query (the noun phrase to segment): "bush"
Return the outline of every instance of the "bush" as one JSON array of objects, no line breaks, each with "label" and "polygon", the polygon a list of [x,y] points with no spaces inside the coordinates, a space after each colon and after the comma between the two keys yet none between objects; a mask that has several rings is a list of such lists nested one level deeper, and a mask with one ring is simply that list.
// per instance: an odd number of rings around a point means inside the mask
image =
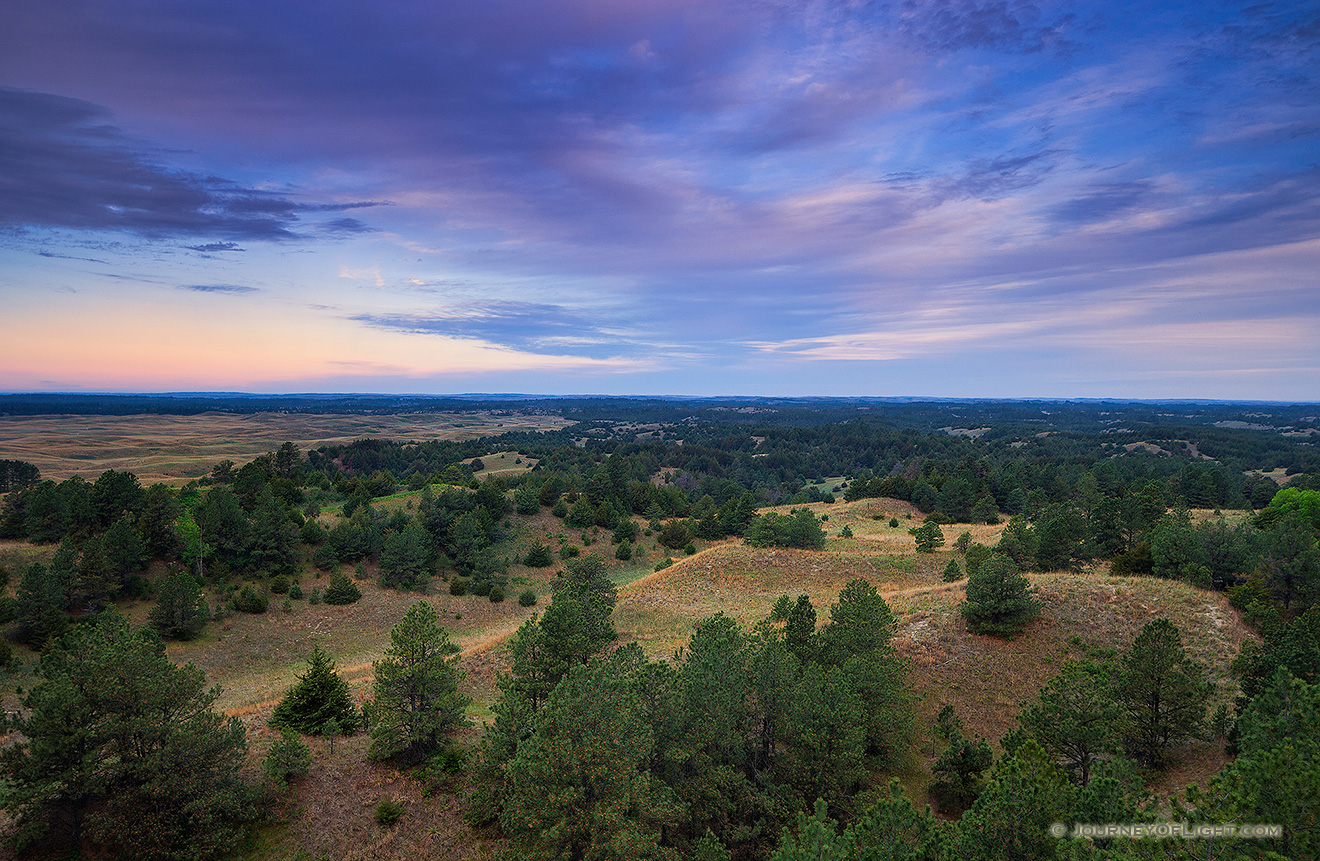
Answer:
[{"label": "bush", "polygon": [[505,598],[505,593],[502,587],[498,585],[493,585],[488,594],[488,600],[492,603],[501,603]]},{"label": "bush", "polygon": [[463,596],[467,594],[468,580],[461,577],[456,577],[449,583],[449,593],[454,596]]},{"label": "bush", "polygon": [[330,584],[325,591],[324,598],[325,603],[335,605],[346,605],[358,601],[361,597],[361,592],[358,586],[350,579],[341,573],[331,578]]},{"label": "bush", "polygon": [[262,764],[264,776],[269,780],[282,782],[303,777],[308,773],[311,763],[311,752],[296,731],[285,728],[279,738],[272,744]]},{"label": "bush", "polygon": [[393,825],[401,817],[404,812],[404,805],[387,798],[380,801],[375,809],[375,818],[378,824],[387,827]]},{"label": "bush", "polygon": [[300,600],[304,598],[304,594],[300,584],[295,582],[290,585],[288,592],[288,597],[295,600]]},{"label": "bush", "polygon": [[568,506],[561,496],[554,504],[552,511],[553,515],[561,519],[565,518],[569,512]]},{"label": "bush", "polygon": [[575,545],[567,544],[563,544],[560,548],[560,554],[561,558],[566,559],[577,557],[580,553],[580,548]]},{"label": "bush", "polygon": [[291,585],[291,579],[286,575],[278,575],[270,581],[270,590],[272,594],[287,594]]},{"label": "bush", "polygon": [[943,582],[953,582],[962,579],[962,572],[957,560],[951,558],[946,565],[943,571]]},{"label": "bush", "polygon": [[518,600],[519,605],[523,607],[530,607],[536,605],[537,601],[537,595],[532,589],[525,590],[519,595]]},{"label": "bush", "polygon": [[545,545],[540,542],[535,542],[524,557],[523,564],[529,567],[537,567],[535,568],[547,567],[553,564],[553,559],[550,549]]},{"label": "bush", "polygon": [[267,597],[256,592],[251,585],[245,585],[233,600],[235,610],[251,614],[261,614],[266,612],[268,605]]},{"label": "bush", "polygon": [[618,545],[614,554],[617,559],[626,561],[631,559],[633,554],[633,549],[631,543],[623,542]]},{"label": "bush", "polygon": [[322,603],[322,591],[318,588],[313,588],[308,597],[309,604],[314,605]]},{"label": "bush", "polygon": [[475,595],[481,597],[485,597],[489,595],[494,585],[492,581],[488,579],[477,579],[471,588],[471,592]]},{"label": "bush", "polygon": [[892,516],[888,524],[892,528],[898,528],[900,524],[898,519]]},{"label": "bush", "polygon": [[849,525],[845,525],[840,532],[839,535],[842,538],[850,538],[854,537],[853,531],[851,529]]},{"label": "bush", "polygon": [[674,560],[667,556],[655,564],[654,570],[658,572],[672,565]]}]

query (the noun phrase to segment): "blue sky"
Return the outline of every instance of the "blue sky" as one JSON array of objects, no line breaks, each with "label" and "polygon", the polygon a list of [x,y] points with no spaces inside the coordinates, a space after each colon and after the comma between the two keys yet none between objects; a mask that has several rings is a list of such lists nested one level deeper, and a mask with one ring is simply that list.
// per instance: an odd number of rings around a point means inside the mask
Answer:
[{"label": "blue sky", "polygon": [[0,340],[0,390],[177,390],[1112,397],[1320,400],[1320,10],[1313,3],[933,2],[396,2],[8,0],[0,40],[0,294],[7,336]]}]

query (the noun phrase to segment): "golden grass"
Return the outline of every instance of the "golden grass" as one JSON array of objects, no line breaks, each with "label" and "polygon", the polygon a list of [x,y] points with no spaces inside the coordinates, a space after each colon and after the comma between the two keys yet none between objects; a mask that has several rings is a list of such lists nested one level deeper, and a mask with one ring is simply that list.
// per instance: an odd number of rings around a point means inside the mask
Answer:
[{"label": "golden grass", "polygon": [[463,440],[510,431],[551,430],[569,424],[557,416],[492,414],[487,412],[392,415],[322,415],[267,413],[250,414],[208,413],[191,416],[0,416],[0,458],[23,460],[37,465],[44,478],[60,480],[79,474],[91,480],[107,469],[135,472],[144,484],[163,482],[178,486],[208,473],[213,465],[227,458],[241,464],[290,440],[305,450],[324,444],[341,444],[368,437],[421,441],[441,439]]}]

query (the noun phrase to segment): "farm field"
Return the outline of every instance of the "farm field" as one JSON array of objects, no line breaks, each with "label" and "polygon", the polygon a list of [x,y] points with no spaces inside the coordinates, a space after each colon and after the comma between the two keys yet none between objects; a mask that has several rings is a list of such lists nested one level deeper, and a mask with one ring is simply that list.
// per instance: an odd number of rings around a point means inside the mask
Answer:
[{"label": "farm field", "polygon": [[564,427],[568,422],[556,416],[481,412],[384,415],[270,413],[240,414],[212,412],[195,415],[81,416],[0,416],[0,458],[26,461],[39,467],[43,478],[62,480],[78,474],[91,480],[107,469],[134,472],[144,484],[163,482],[177,487],[206,474],[214,464],[227,459],[242,463],[291,441],[304,450],[324,444],[340,444],[371,437],[420,441],[444,439],[463,440],[512,431],[542,431]]}]

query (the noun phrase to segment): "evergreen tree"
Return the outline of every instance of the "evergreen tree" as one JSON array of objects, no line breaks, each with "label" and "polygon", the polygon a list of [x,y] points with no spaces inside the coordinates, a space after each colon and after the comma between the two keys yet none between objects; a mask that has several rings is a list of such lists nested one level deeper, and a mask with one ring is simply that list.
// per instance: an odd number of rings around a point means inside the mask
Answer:
[{"label": "evergreen tree", "polygon": [[955,582],[963,578],[962,570],[956,559],[950,558],[943,571],[942,578],[944,582]]},{"label": "evergreen tree", "polygon": [[325,591],[324,596],[325,603],[333,605],[346,605],[354,603],[361,598],[361,591],[355,582],[343,573],[337,573],[331,577],[330,582]]},{"label": "evergreen tree", "polygon": [[957,857],[962,861],[999,861],[1003,859],[1046,859],[1054,857],[1060,841],[1049,830],[1051,824],[1068,821],[1072,812],[1073,788],[1062,771],[1039,745],[1028,740],[1014,754],[1003,759],[993,769],[975,802],[958,823]]},{"label": "evergreen tree", "polygon": [[1038,698],[1020,717],[1022,728],[1056,758],[1066,763],[1081,787],[1089,785],[1093,763],[1099,758],[1114,752],[1119,746],[1119,724],[1123,710],[1115,697],[1113,679],[1105,668],[1092,663],[1067,662],[1061,672],[1042,689]]},{"label": "evergreen tree", "polygon": [[346,681],[336,673],[333,660],[317,645],[308,660],[308,667],[273,710],[270,725],[280,728],[289,728],[305,735],[319,735],[328,721],[335,720],[345,733],[353,731],[360,723],[357,710],[352,703]]},{"label": "evergreen tree", "polygon": [[652,755],[656,737],[642,716],[634,673],[629,670],[627,649],[612,658],[574,667],[555,689],[545,707],[536,714],[533,734],[520,744],[508,768],[509,796],[499,819],[515,851],[530,861],[573,858],[593,859],[628,858],[677,861],[677,852],[660,844],[663,832],[678,822],[680,812],[669,790],[644,767]]},{"label": "evergreen tree", "polygon": [[285,728],[281,733],[281,737],[272,743],[262,763],[262,771],[266,779],[281,784],[289,780],[304,777],[310,769],[311,761],[310,750],[307,745],[295,731]]},{"label": "evergreen tree", "polygon": [[285,574],[292,573],[298,558],[299,537],[297,528],[292,521],[284,504],[267,489],[262,489],[251,522],[250,556],[252,564],[273,574]]},{"label": "evergreen tree", "polygon": [[944,545],[945,539],[942,531],[938,524],[932,521],[927,521],[920,526],[909,529],[909,533],[915,538],[917,552],[933,552],[939,547]]},{"label": "evergreen tree", "polygon": [[1204,723],[1208,697],[1213,689],[1203,666],[1193,660],[1182,646],[1180,632],[1168,619],[1160,618],[1146,624],[1122,659],[1117,692],[1125,716],[1124,741],[1130,753],[1147,767],[1158,768],[1163,766],[1169,746],[1198,734]]},{"label": "evergreen tree", "polygon": [[435,567],[435,553],[432,537],[425,528],[420,518],[412,518],[404,529],[391,535],[386,539],[380,558],[381,584],[390,588],[409,589],[423,589],[430,579]]},{"label": "evergreen tree", "polygon": [[43,656],[39,670],[42,680],[24,699],[25,715],[16,722],[22,740],[0,754],[0,766],[7,784],[3,805],[17,821],[19,844],[30,844],[50,837],[75,850],[85,843],[120,857],[155,859],[203,859],[232,849],[255,817],[255,790],[238,777],[246,755],[245,731],[237,718],[226,720],[212,708],[220,689],[205,690],[202,672],[190,664],[178,668],[166,657],[163,643],[150,632],[132,630],[125,619],[111,613],[90,626],[78,626],[62,645]]},{"label": "evergreen tree", "polygon": [[535,567],[540,568],[547,567],[553,564],[553,559],[550,549],[544,543],[537,541],[532,544],[523,560],[523,564],[529,567]]},{"label": "evergreen tree", "polygon": [[16,597],[19,639],[34,649],[41,650],[48,638],[61,632],[67,625],[63,610],[64,598],[62,591],[47,567],[39,563],[29,565],[19,583]]},{"label": "evergreen tree", "polygon": [[209,619],[208,607],[201,589],[191,575],[183,572],[167,577],[162,581],[158,591],[156,604],[151,611],[149,617],[151,627],[165,639],[190,640],[199,635]]},{"label": "evergreen tree", "polygon": [[1005,637],[1011,637],[1017,633],[1039,613],[1040,605],[1033,595],[1029,581],[1021,575],[1012,559],[996,552],[978,570],[975,575],[969,575],[966,590],[966,599],[959,609],[971,630],[976,633]]},{"label": "evergreen tree", "polygon": [[102,536],[101,549],[116,589],[122,588],[128,584],[129,575],[142,569],[146,560],[146,550],[130,518],[126,515],[115,522]]},{"label": "evergreen tree", "polygon": [[438,750],[445,736],[465,722],[463,711],[471,698],[459,693],[458,686],[462,676],[457,664],[458,648],[451,643],[433,608],[426,601],[418,601],[410,607],[405,616],[392,630],[390,646],[381,660],[373,663],[375,673],[370,756],[375,759],[396,758],[409,763],[420,762]]},{"label": "evergreen tree", "polygon": [[931,793],[940,799],[943,808],[952,811],[962,811],[972,803],[980,792],[982,775],[993,763],[993,755],[987,742],[981,738],[974,742],[964,737],[961,731],[955,727],[950,732],[949,745],[931,768],[936,778],[931,787]]}]

